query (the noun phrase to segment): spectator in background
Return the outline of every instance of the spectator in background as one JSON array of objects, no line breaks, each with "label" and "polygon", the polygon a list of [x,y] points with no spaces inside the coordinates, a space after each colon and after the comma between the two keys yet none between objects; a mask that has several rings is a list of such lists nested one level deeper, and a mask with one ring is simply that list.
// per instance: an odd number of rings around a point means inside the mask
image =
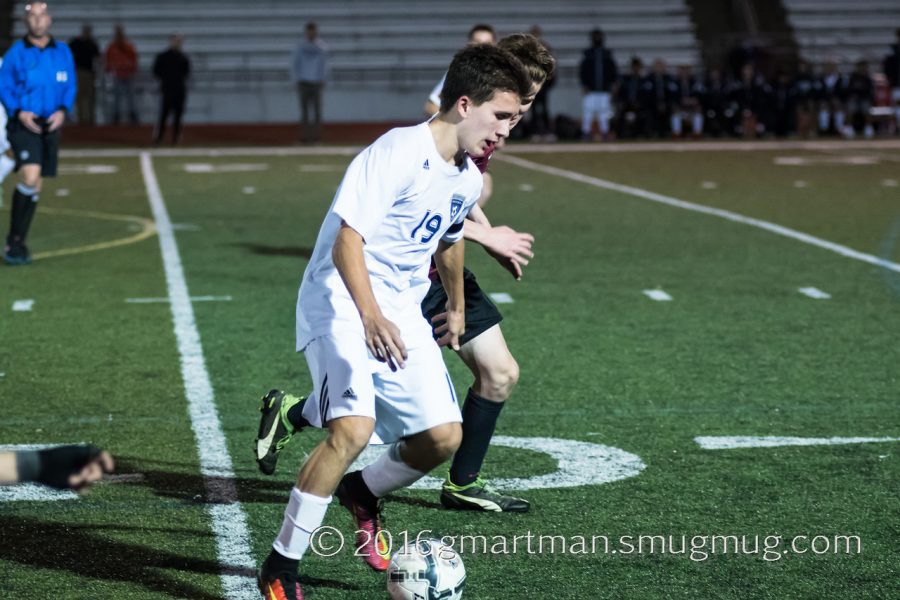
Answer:
[{"label": "spectator in background", "polygon": [[732,84],[729,94],[730,101],[734,103],[736,114],[740,116],[737,125],[737,132],[747,139],[753,139],[766,133],[772,92],[771,88],[751,63],[745,63],[741,70],[741,78]]},{"label": "spectator in background", "polygon": [[795,106],[796,102],[796,91],[789,75],[785,70],[779,69],[776,73],[775,83],[772,87],[772,131],[778,137],[785,137],[792,133],[795,129],[794,119],[796,112]]},{"label": "spectator in background", "polygon": [[[548,94],[550,90],[556,82],[556,72],[554,72],[544,83],[533,102],[531,110],[531,119],[529,125],[530,132],[533,140],[540,141],[555,141],[556,137],[551,130],[551,120],[549,108]],[[542,30],[538,25],[534,25],[531,29],[530,33],[552,54],[552,50],[542,37]]]},{"label": "spectator in background", "polygon": [[704,133],[718,137],[730,131],[729,121],[733,119],[734,113],[729,110],[727,95],[728,95],[728,87],[720,67],[714,67],[708,70],[700,100],[704,114]]},{"label": "spectator in background", "polygon": [[605,37],[603,31],[595,28],[591,33],[592,46],[584,51],[579,70],[581,86],[583,91],[582,132],[583,139],[590,140],[595,116],[599,123],[601,138],[606,141],[609,137],[609,124],[613,114],[611,99],[618,79],[617,67],[614,60],[612,51],[605,47]]},{"label": "spectator in background", "polygon": [[704,121],[700,99],[703,89],[703,83],[694,77],[692,67],[688,65],[680,65],[675,83],[677,90],[675,94],[675,109],[672,116],[671,123],[672,136],[677,138],[682,136],[684,124],[688,123],[691,128],[691,136],[696,139],[702,137]]},{"label": "spectator in background", "polygon": [[642,112],[642,85],[644,77],[642,61],[637,57],[632,57],[630,64],[630,71],[623,76],[617,88],[615,96],[616,119],[615,128],[618,136],[623,139],[632,138],[645,134],[645,124]]},{"label": "spectator in background", "polygon": [[643,88],[644,109],[650,134],[661,138],[667,135],[674,104],[677,99],[678,86],[676,82],[667,72],[667,67],[665,61],[659,58],[654,60],[652,72],[645,78]]},{"label": "spectator in background", "polygon": [[835,60],[828,60],[824,66],[824,70],[821,80],[821,91],[819,105],[819,132],[823,134],[834,133],[840,133],[844,130],[845,120],[845,109],[846,79],[838,70]]},{"label": "spectator in background", "polygon": [[159,80],[161,99],[159,116],[154,135],[154,143],[158,144],[162,142],[170,113],[173,123],[172,144],[180,143],[182,128],[182,118],[186,102],[187,90],[187,80],[191,72],[190,61],[182,50],[184,38],[181,34],[173,34],[170,39],[170,44],[169,48],[156,56],[153,65],[153,76]]},{"label": "spectator in background", "polygon": [[[298,89],[302,126],[302,139],[303,143],[318,142],[321,138],[321,108],[322,92],[328,72],[328,57],[326,47],[319,37],[316,23],[311,21],[306,24],[304,40],[299,43],[294,52],[292,65],[293,77]],[[314,113],[310,123],[310,112]]]},{"label": "spectator in background", "polygon": [[885,56],[883,63],[883,69],[889,85],[892,91],[892,100],[895,110],[895,116],[898,126],[900,126],[900,27],[895,32],[896,38],[896,42],[891,45],[891,52]]},{"label": "spectator in background", "polygon": [[801,60],[798,64],[798,71],[793,82],[793,94],[796,113],[795,117],[796,131],[800,137],[807,138],[815,134],[814,117],[817,105],[820,100],[822,89],[821,81],[813,74],[811,66],[807,61]]},{"label": "spectator in background", "polygon": [[95,93],[96,87],[96,68],[98,59],[100,55],[100,50],[92,34],[92,27],[88,24],[83,24],[80,36],[71,39],[69,45],[75,64],[77,80],[77,92],[75,106],[78,124],[93,126],[96,121],[95,117],[96,109]]},{"label": "spectator in background", "polygon": [[846,137],[852,137],[861,132],[867,138],[873,138],[874,132],[870,112],[874,99],[874,83],[869,72],[868,61],[861,60],[856,63],[854,72],[847,78],[846,95],[846,106],[849,122],[841,133]]},{"label": "spectator in background", "polygon": [[138,70],[138,57],[135,47],[125,36],[123,25],[116,25],[113,39],[107,47],[105,53],[105,64],[106,72],[112,77],[113,101],[112,124],[119,124],[122,113],[122,102],[124,101],[128,112],[128,116],[130,124],[138,124],[138,117],[135,105],[134,80]]}]

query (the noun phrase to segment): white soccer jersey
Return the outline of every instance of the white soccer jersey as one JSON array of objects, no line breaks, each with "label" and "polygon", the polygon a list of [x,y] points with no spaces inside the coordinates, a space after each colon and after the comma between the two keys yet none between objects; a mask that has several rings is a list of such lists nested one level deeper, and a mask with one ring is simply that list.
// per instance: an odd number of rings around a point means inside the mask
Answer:
[{"label": "white soccer jersey", "polygon": [[385,317],[397,325],[406,344],[416,340],[431,340],[431,328],[422,315],[420,305],[430,285],[428,274],[430,260],[440,240],[454,242],[462,238],[462,222],[481,194],[482,176],[470,158],[458,167],[449,164],[439,155],[428,123],[391,130],[357,156],[348,168],[318,235],[314,251],[300,286],[297,307],[297,349],[302,350],[314,339],[323,335],[342,332],[364,333],[356,307],[332,260],[332,248],[343,220],[365,240],[364,256],[376,300]]}]

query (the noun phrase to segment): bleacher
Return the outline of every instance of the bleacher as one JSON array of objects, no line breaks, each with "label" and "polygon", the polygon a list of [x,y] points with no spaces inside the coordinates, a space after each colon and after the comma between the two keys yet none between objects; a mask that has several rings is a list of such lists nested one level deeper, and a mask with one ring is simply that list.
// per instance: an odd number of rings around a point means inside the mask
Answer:
[{"label": "bleacher", "polygon": [[[464,44],[467,31],[476,22],[490,23],[502,34],[528,30],[537,23],[559,60],[561,76],[551,98],[552,110],[579,114],[577,66],[593,27],[603,28],[619,62],[624,68],[631,56],[639,56],[648,62],[659,56],[671,64],[699,64],[699,54],[691,21],[683,0],[635,0],[625,3],[608,0],[566,0],[551,3],[534,0],[453,3],[425,0],[416,2],[347,0],[341,1],[268,1],[249,3],[232,0],[187,2],[170,0],[76,0],[52,4],[53,34],[66,41],[79,33],[82,23],[90,23],[101,46],[108,44],[115,23],[122,23],[141,56],[140,103],[143,120],[151,120],[155,110],[154,85],[149,73],[154,55],[165,48],[170,34],[177,31],[186,35],[185,49],[194,65],[187,119],[192,122],[293,121],[298,113],[296,95],[289,76],[290,58],[308,20],[315,20],[330,52],[331,80],[326,90],[325,119],[336,121],[418,119],[423,100],[446,67],[453,53]],[[25,26],[18,22],[14,33],[22,35]]]},{"label": "bleacher", "polygon": [[849,71],[857,60],[864,59],[869,61],[872,72],[880,70],[883,57],[888,53],[889,45],[895,41],[894,30],[900,26],[900,0],[858,0],[854,3],[843,0],[783,0],[803,58],[817,64],[834,59],[845,73]]}]

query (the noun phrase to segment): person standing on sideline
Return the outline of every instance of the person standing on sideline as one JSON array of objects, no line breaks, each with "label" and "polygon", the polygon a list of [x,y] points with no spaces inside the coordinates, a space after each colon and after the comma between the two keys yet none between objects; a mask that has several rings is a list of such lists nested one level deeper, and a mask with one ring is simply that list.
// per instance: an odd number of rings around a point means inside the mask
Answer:
[{"label": "person standing on sideline", "polygon": [[156,56],[153,67],[153,74],[160,82],[161,102],[160,113],[154,136],[154,143],[160,144],[164,136],[167,121],[170,113],[172,114],[173,126],[172,143],[176,144],[181,140],[182,120],[187,94],[187,80],[190,75],[190,61],[182,49],[184,39],[181,34],[172,34],[169,48]]},{"label": "person standing on sideline", "polygon": [[605,37],[603,31],[595,28],[591,33],[592,46],[585,51],[579,68],[580,80],[583,91],[583,108],[582,135],[585,140],[590,140],[594,118],[597,118],[602,139],[608,139],[609,133],[609,124],[613,114],[611,99],[618,77],[617,68],[612,51],[605,47]]},{"label": "person standing on sideline", "polygon": [[[298,89],[302,127],[302,138],[303,143],[319,142],[321,138],[321,110],[322,92],[328,73],[328,58],[326,46],[318,36],[318,30],[315,22],[309,21],[305,27],[305,37],[297,46],[294,52],[292,64],[292,75]],[[310,112],[314,113],[310,123]]]},{"label": "person standing on sideline", "polygon": [[9,230],[4,251],[4,261],[10,265],[22,265],[31,263],[31,257],[25,242],[37,205],[43,177],[56,176],[60,130],[73,105],[76,92],[76,79],[74,63],[71,52],[65,43],[54,39],[49,33],[52,20],[46,2],[36,2],[25,6],[26,37],[15,42],[7,52],[0,68],[0,98],[9,116],[8,135],[21,177],[13,195]]},{"label": "person standing on sideline", "polygon": [[[555,71],[544,83],[535,97],[532,104],[531,113],[532,116],[529,129],[533,141],[556,141],[556,136],[552,133],[551,120],[548,97],[550,89],[555,85],[556,77]],[[535,25],[531,28],[530,32],[552,56],[552,51],[547,43],[543,40],[541,26]]]},{"label": "person standing on sideline", "polygon": [[70,39],[69,46],[75,62],[77,81],[76,110],[78,124],[92,126],[96,123],[95,114],[95,78],[97,61],[100,55],[100,50],[92,34],[92,27],[84,23],[80,36]]},{"label": "person standing on sideline", "polygon": [[125,102],[130,123],[138,124],[138,115],[135,107],[134,86],[134,81],[138,68],[138,57],[135,47],[125,36],[123,25],[116,25],[113,39],[107,47],[105,54],[105,64],[107,73],[112,77],[113,87],[113,103],[112,124],[119,124],[122,112],[121,103]]}]

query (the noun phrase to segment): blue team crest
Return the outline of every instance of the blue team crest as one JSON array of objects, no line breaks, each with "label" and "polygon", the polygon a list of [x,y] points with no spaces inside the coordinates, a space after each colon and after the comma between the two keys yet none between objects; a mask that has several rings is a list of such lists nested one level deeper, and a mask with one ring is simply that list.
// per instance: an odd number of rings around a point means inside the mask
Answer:
[{"label": "blue team crest", "polygon": [[451,199],[450,213],[450,217],[451,221],[455,220],[464,203],[465,197],[458,194],[454,194]]}]

